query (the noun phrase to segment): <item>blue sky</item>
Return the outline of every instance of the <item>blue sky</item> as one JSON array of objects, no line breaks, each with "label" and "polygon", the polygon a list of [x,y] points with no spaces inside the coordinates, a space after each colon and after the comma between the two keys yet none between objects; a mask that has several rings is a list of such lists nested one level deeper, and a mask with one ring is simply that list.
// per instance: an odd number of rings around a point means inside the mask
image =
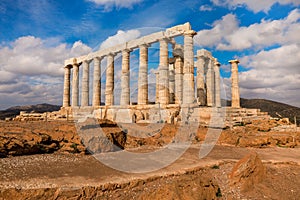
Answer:
[{"label": "blue sky", "polygon": [[[210,50],[222,65],[221,69],[222,79],[228,97],[230,97],[230,85],[228,60],[235,58],[240,59],[240,78],[241,96],[247,98],[265,98],[290,104],[300,106],[300,11],[300,0],[188,0],[184,1],[172,0],[62,0],[0,0],[0,110],[15,105],[33,104],[45,102],[55,104],[62,104],[63,64],[65,59],[86,54],[109,45],[135,38],[148,32],[158,31],[172,26],[189,22],[198,34],[194,38],[195,50],[203,48]],[[134,58],[137,52],[132,52],[132,67],[139,65]],[[153,70],[149,70],[149,79],[153,78]],[[153,50],[152,54],[156,55],[157,51]],[[151,48],[156,49],[155,45]]]}]

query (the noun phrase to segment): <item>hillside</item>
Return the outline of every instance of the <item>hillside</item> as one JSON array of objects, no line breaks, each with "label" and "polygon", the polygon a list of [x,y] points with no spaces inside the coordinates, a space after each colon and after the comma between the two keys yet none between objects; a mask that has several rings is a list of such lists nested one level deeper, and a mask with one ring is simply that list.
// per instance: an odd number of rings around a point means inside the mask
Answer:
[{"label": "hillside", "polygon": [[[246,108],[255,108],[259,109],[264,112],[268,112],[268,113],[271,117],[278,118],[289,118],[290,122],[294,123],[294,117],[296,117],[297,123],[299,126],[300,122],[300,108],[286,104],[283,103],[270,100],[262,99],[246,99],[242,98],[240,99],[241,103],[241,107]],[[222,99],[222,105],[225,106],[229,106],[231,105],[231,101]]]},{"label": "hillside", "polygon": [[31,111],[39,113],[56,111],[60,109],[60,106],[56,105],[54,105],[43,103],[44,104],[31,105],[21,106],[17,106],[11,107],[5,110],[0,111],[0,119],[3,120],[7,117],[14,117],[17,115],[19,115],[20,111],[24,111],[31,112]]}]

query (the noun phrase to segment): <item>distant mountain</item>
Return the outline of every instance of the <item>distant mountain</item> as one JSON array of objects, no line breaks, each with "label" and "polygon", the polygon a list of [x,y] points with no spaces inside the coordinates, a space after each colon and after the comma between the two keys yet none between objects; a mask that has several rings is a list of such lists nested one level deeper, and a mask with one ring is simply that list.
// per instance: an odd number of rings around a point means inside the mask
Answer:
[{"label": "distant mountain", "polygon": [[0,119],[3,120],[8,117],[14,117],[20,114],[20,111],[35,112],[40,113],[47,112],[58,111],[59,110],[61,106],[48,104],[44,103],[43,104],[31,105],[21,106],[17,106],[11,107],[5,110],[0,111]]},{"label": "distant mountain", "polygon": [[[293,124],[294,122],[294,117],[296,116],[297,123],[299,126],[300,122],[300,108],[286,104],[269,100],[263,99],[246,99],[242,98],[240,99],[241,103],[241,107],[246,108],[255,108],[259,109],[264,112],[268,112],[268,113],[271,117],[278,118],[289,118],[289,119]],[[225,105],[230,106],[232,101],[228,101],[222,100],[222,105]]]}]

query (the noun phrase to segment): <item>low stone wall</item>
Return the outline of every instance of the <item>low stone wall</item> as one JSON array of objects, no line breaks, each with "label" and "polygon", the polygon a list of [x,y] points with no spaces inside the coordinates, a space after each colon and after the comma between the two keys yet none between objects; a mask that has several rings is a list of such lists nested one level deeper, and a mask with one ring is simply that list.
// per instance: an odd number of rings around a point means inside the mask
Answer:
[{"label": "low stone wall", "polygon": [[36,113],[32,112],[28,113],[24,111],[21,111],[19,115],[14,118],[5,120],[8,121],[12,121],[10,120],[17,121],[45,121],[62,120],[67,120],[68,118],[68,116],[66,114],[62,113],[59,111],[50,112],[40,113]]},{"label": "low stone wall", "polygon": [[253,120],[266,120],[271,119],[267,112],[262,112],[258,109],[235,108],[229,107],[215,108],[217,107],[200,107],[197,105],[181,106],[174,104],[163,107],[157,104],[155,105],[133,105],[124,107],[120,106],[100,106],[96,108],[92,107],[73,107],[63,108],[59,111],[62,116],[69,116],[68,118],[76,121],[78,120],[83,121],[88,118],[106,119],[112,121],[119,123],[169,123],[173,124],[184,123],[198,123],[203,126],[218,128],[230,127],[238,125],[250,123]]}]

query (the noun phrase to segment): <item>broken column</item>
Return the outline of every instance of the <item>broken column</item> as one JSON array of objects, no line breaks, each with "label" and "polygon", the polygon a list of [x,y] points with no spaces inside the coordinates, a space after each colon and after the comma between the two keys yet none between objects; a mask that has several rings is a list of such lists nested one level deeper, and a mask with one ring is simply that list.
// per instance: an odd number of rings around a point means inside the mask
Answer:
[{"label": "broken column", "polygon": [[231,65],[231,84],[232,102],[232,107],[237,108],[241,107],[240,106],[240,99],[239,86],[238,69],[238,65],[239,61],[237,60],[230,60],[229,62]]},{"label": "broken column", "polygon": [[101,105],[101,59],[103,58],[95,57],[94,60],[94,66],[93,83],[93,99],[92,104],[95,108],[96,107]]},{"label": "broken column", "polygon": [[69,107],[70,105],[70,74],[71,76],[70,69],[71,71],[70,66],[67,66],[63,69],[65,70],[64,79],[64,86],[63,103],[63,107]]},{"label": "broken column", "polygon": [[120,105],[129,105],[130,103],[130,74],[129,70],[130,66],[130,50],[126,49],[122,51],[122,68],[121,85],[121,96]]},{"label": "broken column", "polygon": [[140,62],[138,80],[138,105],[144,105],[148,104],[148,46],[147,44],[143,44],[139,46],[140,50],[139,60]]},{"label": "broken column", "polygon": [[183,88],[183,104],[190,104],[194,103],[195,99],[194,79],[194,61],[193,42],[193,36],[196,35],[196,32],[192,30],[189,30],[184,33],[184,58],[183,77],[183,83],[184,87]]},{"label": "broken column", "polygon": [[114,55],[115,54],[111,53],[107,55],[107,60],[106,77],[106,83],[105,100],[105,104],[106,106],[110,106],[114,104],[114,69]]}]

